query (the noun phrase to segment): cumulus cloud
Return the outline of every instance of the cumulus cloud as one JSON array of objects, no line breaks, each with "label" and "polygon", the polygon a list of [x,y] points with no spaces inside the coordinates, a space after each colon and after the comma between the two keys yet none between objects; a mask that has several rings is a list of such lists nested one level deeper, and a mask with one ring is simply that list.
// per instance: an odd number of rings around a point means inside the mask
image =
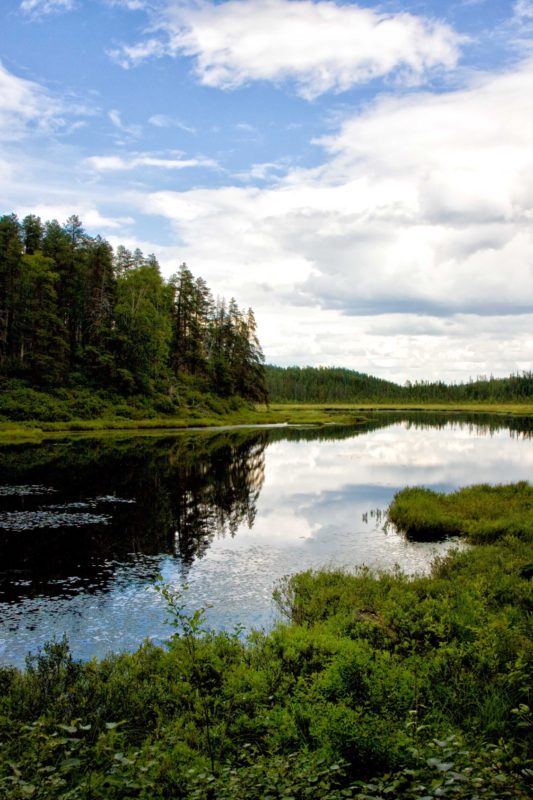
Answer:
[{"label": "cumulus cloud", "polygon": [[340,92],[362,83],[392,74],[403,83],[420,83],[433,68],[452,68],[457,62],[462,38],[448,24],[404,12],[393,14],[351,4],[347,5],[326,0],[232,0],[217,4],[209,1],[186,3],[168,0],[157,16],[153,28],[155,35],[144,41],[115,50],[112,54],[123,66],[133,65],[149,57],[185,55],[194,59],[196,72],[202,84],[223,89],[232,89],[252,81],[263,80],[279,82],[288,79],[295,81],[300,94],[310,100],[327,91]]},{"label": "cumulus cloud", "polygon": [[226,295],[235,294],[257,309],[268,357],[283,363],[340,363],[398,376],[412,374],[417,362],[421,378],[443,369],[441,358],[454,361],[448,375],[511,371],[519,365],[533,365],[533,336],[526,333],[533,317],[533,158],[529,133],[533,126],[533,63],[527,62],[504,74],[475,77],[467,88],[443,94],[424,93],[380,100],[344,121],[335,134],[321,140],[326,156],[322,165],[312,169],[290,169],[272,185],[130,194],[129,201],[143,212],[171,220],[180,243],[179,258],[200,267],[207,280]]}]

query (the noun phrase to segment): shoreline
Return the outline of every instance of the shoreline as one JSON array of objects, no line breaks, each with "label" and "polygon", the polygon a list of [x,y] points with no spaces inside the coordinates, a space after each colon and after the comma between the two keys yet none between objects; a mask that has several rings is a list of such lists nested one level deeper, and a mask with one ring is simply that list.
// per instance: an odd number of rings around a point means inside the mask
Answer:
[{"label": "shoreline", "polygon": [[0,444],[10,444],[18,442],[36,442],[59,435],[96,434],[120,433],[145,435],[162,431],[200,431],[242,428],[295,426],[316,427],[333,424],[358,425],[368,422],[368,413],[416,413],[469,414],[533,417],[533,404],[520,403],[506,404],[477,403],[473,404],[442,403],[408,404],[358,402],[353,404],[343,403],[274,403],[267,407],[248,408],[221,414],[200,414],[191,412],[178,416],[167,416],[132,419],[117,417],[100,417],[54,421],[45,421],[37,419],[20,421],[0,420]]}]

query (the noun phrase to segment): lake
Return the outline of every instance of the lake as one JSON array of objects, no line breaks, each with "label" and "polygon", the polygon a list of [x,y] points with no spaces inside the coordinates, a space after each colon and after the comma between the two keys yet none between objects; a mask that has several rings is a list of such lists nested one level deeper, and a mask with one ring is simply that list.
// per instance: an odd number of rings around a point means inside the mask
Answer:
[{"label": "lake", "polygon": [[470,483],[530,480],[533,458],[531,421],[516,418],[423,414],[381,414],[364,426],[299,430],[294,428],[165,433],[143,437],[65,438],[38,445],[0,447],[0,663],[22,665],[27,653],[66,633],[74,656],[85,659],[124,649],[136,649],[147,636],[160,643],[170,636],[164,602],[153,586],[158,576],[175,588],[187,583],[186,602],[190,610],[206,605],[208,624],[219,629],[268,627],[276,617],[271,592],[283,575],[311,568],[338,566],[351,570],[364,564],[374,569],[400,568],[409,573],[427,571],[434,557],[458,545],[458,541],[410,542],[386,524],[386,510],[395,492],[407,485],[425,485],[445,492]]}]

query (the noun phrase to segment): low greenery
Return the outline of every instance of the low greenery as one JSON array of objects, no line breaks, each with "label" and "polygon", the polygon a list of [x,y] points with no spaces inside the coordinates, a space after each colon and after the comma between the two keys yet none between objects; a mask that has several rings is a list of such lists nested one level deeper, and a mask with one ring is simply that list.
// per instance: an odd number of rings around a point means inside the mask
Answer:
[{"label": "low greenery", "polygon": [[484,484],[467,487],[450,494],[444,494],[420,487],[409,487],[397,493],[389,509],[389,517],[396,527],[411,538],[423,539],[462,535],[466,535],[471,542],[495,541],[504,534],[530,539],[533,535],[533,486],[523,481],[514,484],[495,486]]},{"label": "low greenery", "polygon": [[[490,429],[498,429],[503,421],[512,428],[520,416],[520,428],[515,428],[523,435],[529,419],[533,419],[533,404],[476,404],[460,403],[449,405],[436,403],[402,404],[356,403],[352,404],[294,403],[252,404],[237,396],[223,398],[182,385],[179,395],[172,401],[165,395],[135,395],[125,398],[110,392],[68,388],[46,392],[21,385],[18,380],[0,382],[0,442],[10,443],[40,440],[63,434],[102,434],[121,431],[146,432],[162,429],[204,428],[232,425],[290,425],[302,427],[315,426],[363,425],[371,419],[391,422],[398,418],[392,412],[401,412],[402,418],[412,420],[413,424],[447,424],[452,419],[460,419],[478,426],[485,425]],[[384,412],[391,412],[387,418]]]},{"label": "low greenery", "polygon": [[[205,628],[203,610],[187,613],[184,592],[160,585],[174,630],[165,649],[146,642],[137,652],[84,663],[73,660],[66,642],[49,643],[41,653],[28,657],[26,670],[0,669],[0,797],[11,800],[29,797],[39,800],[158,798],[285,800],[395,797],[416,800],[444,797],[474,800],[527,800],[531,786],[531,683],[533,652],[530,629],[532,529],[515,530],[514,523],[465,550],[457,550],[436,561],[429,576],[408,577],[399,572],[374,574],[365,568],[352,575],[339,571],[306,572],[286,579],[276,592],[278,606],[287,619],[269,632],[254,632],[245,639],[241,631],[216,633]],[[501,502],[513,506],[511,486],[498,488]],[[513,495],[529,496],[530,487],[518,483]]]},{"label": "low greenery", "polygon": [[10,442],[42,439],[56,432],[69,432],[142,431],[162,429],[235,425],[293,424],[303,426],[331,424],[357,424],[366,420],[366,415],[353,408],[327,408],[319,406],[300,407],[254,405],[235,395],[225,398],[206,391],[202,392],[182,382],[174,400],[163,394],[133,395],[125,398],[110,391],[67,388],[45,391],[29,387],[16,380],[7,380],[0,383],[0,441]]},{"label": "low greenery", "polygon": [[224,416],[241,409],[246,409],[250,407],[239,395],[223,398],[207,391],[201,392],[189,385],[183,383],[175,387],[175,395],[171,397],[164,393],[136,394],[124,397],[116,392],[83,388],[58,388],[45,391],[30,387],[17,380],[5,380],[0,383],[0,421],[26,424],[49,423],[68,428],[70,423],[104,420],[137,422],[155,419],[202,416]]}]

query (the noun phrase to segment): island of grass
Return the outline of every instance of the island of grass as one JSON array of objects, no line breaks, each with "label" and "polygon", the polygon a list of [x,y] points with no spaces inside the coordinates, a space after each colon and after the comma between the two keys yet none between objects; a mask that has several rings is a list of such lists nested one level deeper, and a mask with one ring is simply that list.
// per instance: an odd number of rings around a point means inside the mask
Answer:
[{"label": "island of grass", "polygon": [[389,520],[409,538],[425,540],[438,539],[450,536],[465,536],[469,541],[477,543],[492,542],[506,535],[530,539],[533,534],[533,486],[524,481],[516,483],[496,486],[485,484],[469,486],[449,494],[439,493],[423,487],[408,487],[396,494],[388,512]]},{"label": "island of grass", "polygon": [[27,670],[0,669],[0,796],[9,800],[31,797],[40,800],[125,800],[131,798],[201,800],[258,800],[292,798],[299,800],[382,800],[387,797],[415,800],[448,797],[463,800],[525,800],[531,796],[532,758],[531,678],[533,671],[531,571],[533,534],[531,524],[518,524],[528,518],[533,489],[526,483],[498,487],[478,486],[445,496],[412,489],[398,494],[390,510],[403,508],[405,525],[432,532],[439,518],[442,532],[464,533],[473,545],[436,560],[430,575],[409,577],[399,572],[375,573],[363,568],[353,574],[337,570],[310,571],[290,577],[277,589],[276,600],[287,621],[243,639],[238,633],[206,631],[201,611],[187,612],[184,596],[162,587],[174,633],[164,648],[147,641],[139,650],[85,663],[72,660],[67,643],[53,643],[27,661]]}]

